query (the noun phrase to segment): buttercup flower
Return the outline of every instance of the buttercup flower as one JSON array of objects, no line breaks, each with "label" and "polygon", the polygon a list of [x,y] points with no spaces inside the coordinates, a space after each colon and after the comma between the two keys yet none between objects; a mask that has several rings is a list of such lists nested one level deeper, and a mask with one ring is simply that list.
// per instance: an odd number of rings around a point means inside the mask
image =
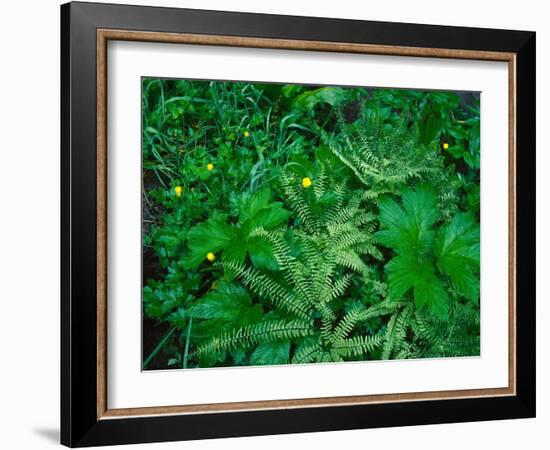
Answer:
[{"label": "buttercup flower", "polygon": [[302,181],[302,186],[307,189],[308,188],[312,185],[312,180],[308,177],[304,177]]},{"label": "buttercup flower", "polygon": [[208,171],[212,171],[214,169],[214,165],[212,163],[208,163],[207,165],[207,169]]},{"label": "buttercup flower", "polygon": [[214,253],[210,252],[208,254],[207,252],[206,258],[211,262],[215,260],[216,259],[216,255],[215,257]]},{"label": "buttercup flower", "polygon": [[250,134],[248,130],[244,131],[243,135],[245,136],[243,137],[249,137]]},{"label": "buttercup flower", "polygon": [[179,197],[181,196],[183,190],[182,186],[177,185],[174,189],[176,196]]},{"label": "buttercup flower", "polygon": [[446,151],[449,147],[449,144],[445,142],[443,145],[443,147]]}]

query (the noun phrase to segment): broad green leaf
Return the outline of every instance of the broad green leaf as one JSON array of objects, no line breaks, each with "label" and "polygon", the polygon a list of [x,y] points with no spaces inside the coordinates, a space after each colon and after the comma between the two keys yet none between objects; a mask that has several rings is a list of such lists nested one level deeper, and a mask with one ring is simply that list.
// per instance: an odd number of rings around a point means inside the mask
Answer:
[{"label": "broad green leaf", "polygon": [[314,90],[305,92],[297,96],[293,102],[294,106],[300,109],[312,109],[319,103],[327,103],[334,107],[337,104],[345,92],[343,88],[333,87],[325,87]]},{"label": "broad green leaf", "polygon": [[284,85],[282,88],[283,95],[288,98],[300,92],[303,88],[303,86],[297,85]]},{"label": "broad green leaf", "polygon": [[429,250],[433,242],[434,232],[431,228],[438,218],[437,202],[435,191],[429,185],[420,185],[415,191],[407,190],[402,194],[403,207],[399,206],[395,201],[389,198],[381,199],[380,204],[380,222],[383,229],[375,234],[380,243],[395,250],[396,253],[411,252],[423,254]]},{"label": "broad green leaf", "polygon": [[271,196],[271,192],[269,188],[265,188],[251,195],[247,194],[243,194],[241,198],[239,217],[242,223],[254,217],[258,212],[264,208],[268,207]]},{"label": "broad green leaf", "polygon": [[271,198],[271,191],[268,189],[263,189],[250,196],[243,195],[241,202],[239,218],[244,235],[250,232],[255,228],[261,227],[267,230],[272,229],[276,227],[287,220],[291,213],[284,209],[281,202],[270,202]]},{"label": "broad green leaf", "polygon": [[428,145],[438,138],[441,132],[443,123],[442,118],[435,113],[429,115],[423,130],[422,140],[425,145]]},{"label": "broad green leaf", "polygon": [[470,213],[459,213],[454,216],[450,223],[440,228],[434,244],[434,252],[437,258],[437,264],[440,271],[448,275],[460,293],[466,298],[477,301],[479,297],[480,282],[476,274],[479,270],[480,252],[479,240],[480,236],[479,226]]},{"label": "broad green leaf", "polygon": [[250,365],[264,365],[289,364],[290,341],[286,340],[284,341],[272,342],[259,345],[252,354],[250,360]]},{"label": "broad green leaf", "polygon": [[261,319],[263,312],[261,305],[257,304],[253,305],[247,290],[240,286],[223,282],[220,282],[218,288],[210,291],[193,305],[189,311],[189,315],[195,318],[206,319],[218,319],[233,328],[235,328],[257,322]]},{"label": "broad green leaf", "polygon": [[199,224],[190,229],[188,236],[188,245],[190,253],[184,260],[184,267],[188,269],[195,268],[205,260],[206,256],[209,252],[215,253],[219,251],[229,244],[236,236],[235,231],[230,225],[226,223],[226,216],[222,215],[218,215],[208,219],[206,222]]},{"label": "broad green leaf", "polygon": [[464,160],[468,165],[470,167],[473,169],[479,169],[480,164],[479,160],[479,156],[473,156],[469,153],[468,152],[464,152],[463,154],[463,158]]},{"label": "broad green leaf", "polygon": [[258,211],[256,215],[250,220],[250,225],[251,229],[261,227],[267,230],[273,229],[284,222],[286,222],[290,215],[289,211],[285,210],[280,202],[273,202],[269,206]]},{"label": "broad green leaf", "polygon": [[261,237],[250,238],[247,244],[247,248],[252,262],[256,267],[261,269],[276,270],[278,269],[278,264],[273,253],[271,243]]},{"label": "broad green leaf", "polygon": [[453,157],[453,158],[458,159],[462,157],[464,152],[464,146],[460,144],[450,146],[446,151],[450,153]]},{"label": "broad green leaf", "polygon": [[162,235],[157,238],[158,242],[162,243],[165,247],[170,248],[174,248],[179,245],[181,241],[177,236],[166,235]]},{"label": "broad green leaf", "polygon": [[402,207],[393,200],[388,198],[380,200],[380,224],[383,229],[376,233],[376,237],[382,244],[394,249],[397,255],[385,266],[388,273],[390,299],[399,300],[412,290],[414,301],[417,308],[427,307],[431,312],[439,317],[444,318],[448,316],[449,300],[448,294],[442,282],[437,276],[434,264],[429,258],[435,235],[433,227],[438,218],[437,199],[434,189],[428,185],[420,185],[414,191],[409,189],[405,190],[402,195]]},{"label": "broad green leaf", "polygon": [[449,297],[441,281],[437,276],[433,264],[427,259],[418,259],[413,253],[407,252],[398,255],[391,260],[386,266],[389,276],[389,294],[391,299],[396,301],[402,299],[404,295],[412,289],[415,306],[420,309],[425,305],[435,315],[442,318],[448,317],[449,301]]},{"label": "broad green leaf", "polygon": [[240,263],[244,262],[245,258],[246,258],[247,248],[246,244],[243,242],[238,233],[236,233],[235,238],[224,247],[223,252],[223,261],[232,261]]}]

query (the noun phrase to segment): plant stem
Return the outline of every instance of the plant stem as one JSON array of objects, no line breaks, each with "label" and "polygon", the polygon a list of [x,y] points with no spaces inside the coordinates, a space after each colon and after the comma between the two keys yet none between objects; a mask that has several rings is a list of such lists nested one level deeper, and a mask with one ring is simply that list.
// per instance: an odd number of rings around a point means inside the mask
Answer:
[{"label": "plant stem", "polygon": [[144,370],[149,363],[161,349],[169,338],[171,337],[177,327],[173,326],[168,331],[164,337],[163,337],[159,343],[151,353],[146,359],[143,364],[143,368]]},{"label": "plant stem", "polygon": [[187,363],[189,348],[190,336],[192,325],[192,317],[189,318],[189,323],[187,328],[186,339],[184,354],[183,361],[183,368],[186,369],[187,367]]}]

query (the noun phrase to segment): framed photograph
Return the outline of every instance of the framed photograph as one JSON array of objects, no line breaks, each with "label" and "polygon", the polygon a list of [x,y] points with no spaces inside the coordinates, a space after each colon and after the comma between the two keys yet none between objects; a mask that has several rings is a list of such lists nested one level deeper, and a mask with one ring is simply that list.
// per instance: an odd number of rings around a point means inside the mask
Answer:
[{"label": "framed photograph", "polygon": [[70,447],[535,417],[535,33],[530,32],[71,2],[61,7],[62,339],[61,441]]}]

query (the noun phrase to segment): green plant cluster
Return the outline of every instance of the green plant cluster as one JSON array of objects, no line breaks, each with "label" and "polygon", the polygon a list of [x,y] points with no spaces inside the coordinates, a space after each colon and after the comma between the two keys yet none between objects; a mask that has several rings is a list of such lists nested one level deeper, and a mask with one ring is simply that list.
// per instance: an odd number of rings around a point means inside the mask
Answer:
[{"label": "green plant cluster", "polygon": [[479,355],[479,241],[479,95],[468,93],[178,80],[142,79],[143,156],[143,368],[154,369],[351,361]]}]

